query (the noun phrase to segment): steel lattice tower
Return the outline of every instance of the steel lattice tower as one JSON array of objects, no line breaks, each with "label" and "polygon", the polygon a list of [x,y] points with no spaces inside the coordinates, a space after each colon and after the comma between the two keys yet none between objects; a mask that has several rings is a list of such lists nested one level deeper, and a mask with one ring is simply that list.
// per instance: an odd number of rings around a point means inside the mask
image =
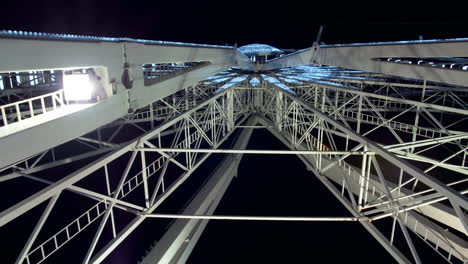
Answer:
[{"label": "steel lattice tower", "polygon": [[[468,254],[467,184],[468,114],[468,82],[468,39],[339,45],[320,45],[286,54],[281,50],[266,45],[254,44],[242,47],[219,46],[117,38],[106,38],[9,31],[2,31],[0,42],[0,150],[0,185],[3,194],[0,227],[2,243],[7,243],[12,236],[24,236],[21,245],[10,245],[18,263],[46,263],[72,240],[86,241],[86,247],[71,250],[84,258],[76,261],[84,263],[101,263],[148,218],[176,219],[142,259],[142,263],[177,263],[186,261],[209,219],[279,221],[350,221],[362,226],[400,263],[422,263],[418,239],[450,263],[466,263]],[[313,216],[267,217],[213,214],[237,170],[241,157],[246,154],[296,154],[310,171],[350,214],[342,217]],[[224,157],[188,203],[171,214],[158,211],[213,153],[223,153]],[[246,150],[252,130],[257,128],[266,129],[287,146],[289,150]],[[83,98],[72,96],[83,91],[86,83],[95,89]],[[402,253],[401,246],[409,248],[410,255]],[[25,221],[33,227],[25,229]]]}]

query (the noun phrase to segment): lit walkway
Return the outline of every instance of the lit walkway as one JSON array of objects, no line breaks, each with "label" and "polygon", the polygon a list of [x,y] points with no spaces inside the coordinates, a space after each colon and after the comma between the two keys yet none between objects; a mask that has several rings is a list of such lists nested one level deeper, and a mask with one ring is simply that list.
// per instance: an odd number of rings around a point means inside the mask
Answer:
[{"label": "lit walkway", "polygon": [[90,132],[127,114],[128,108],[128,98],[125,92],[111,97],[98,103],[86,104],[65,105],[57,109],[16,122],[0,128],[0,147],[2,159],[0,161],[0,169],[16,163],[32,156],[76,138]]},{"label": "lit walkway", "polygon": [[90,104],[74,104],[66,105],[51,111],[38,115],[24,119],[18,122],[13,123],[6,126],[0,127],[0,140],[2,138],[21,131],[22,130],[29,129],[42,124],[68,115],[79,111],[95,105],[95,103]]}]

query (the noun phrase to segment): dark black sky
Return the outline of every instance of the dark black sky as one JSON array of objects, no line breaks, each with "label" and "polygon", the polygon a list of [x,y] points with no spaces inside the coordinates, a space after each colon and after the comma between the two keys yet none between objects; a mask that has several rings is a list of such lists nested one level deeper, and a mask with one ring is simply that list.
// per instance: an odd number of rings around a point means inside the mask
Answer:
[{"label": "dark black sky", "polygon": [[[325,26],[321,40],[328,44],[339,43],[406,40],[417,39],[422,35],[424,39],[468,37],[468,22],[464,6],[438,1],[436,5],[425,1],[416,6],[409,6],[410,1],[403,2],[387,1],[362,2],[354,1],[252,1],[245,2],[233,1],[202,2],[198,1],[183,2],[175,0],[157,1],[100,1],[69,0],[64,1],[25,1],[9,2],[8,7],[2,9],[0,17],[0,29],[121,37],[213,44],[245,45],[251,43],[263,43],[283,48],[303,48],[311,46],[316,37],[320,24]],[[271,224],[243,223],[235,228],[231,223],[215,222],[207,228],[191,259],[191,263],[224,263],[299,262],[305,259],[318,259],[325,255],[330,263],[361,261],[365,263],[375,263],[369,255],[378,254],[381,263],[393,263],[386,252],[357,224],[336,225],[294,224],[277,223]],[[305,179],[304,169],[298,160],[283,160],[275,162],[276,168],[267,170],[276,174],[267,174],[259,165],[268,166],[269,160],[256,157],[251,161],[246,160],[239,170],[243,173],[233,184],[220,206],[218,214],[230,214],[237,208],[251,207],[245,214],[265,214],[304,215],[316,213],[322,216],[333,214],[341,215],[345,210],[336,203],[328,203],[334,197],[323,193],[325,189],[316,179]],[[284,185],[283,176],[302,178],[298,190]],[[145,252],[145,246],[130,254],[125,250],[120,253],[137,259]],[[274,139],[258,133],[256,142],[263,140],[270,144]],[[355,252],[361,252],[370,258],[362,258]],[[255,192],[260,188],[270,188],[269,191]],[[312,203],[301,203],[311,197]],[[264,149],[275,147],[265,143]],[[120,254],[109,259],[121,259]],[[266,181],[271,183],[267,186],[262,185]]]},{"label": "dark black sky", "polygon": [[324,25],[325,29],[321,39],[326,43],[342,43],[417,39],[421,34],[425,39],[463,37],[468,36],[466,15],[462,13],[464,8],[455,4],[449,4],[438,0],[435,4],[410,2],[386,1],[361,2],[357,1],[261,1],[212,1],[214,2],[169,0],[163,1],[114,1],[102,0],[98,1],[71,0],[67,1],[20,1],[17,8],[13,2],[8,9],[3,10],[0,19],[0,28],[6,29],[106,36],[116,36],[160,40],[218,44],[235,44],[241,45],[258,42],[269,44],[283,48],[302,48],[310,46],[315,39],[320,25]]}]

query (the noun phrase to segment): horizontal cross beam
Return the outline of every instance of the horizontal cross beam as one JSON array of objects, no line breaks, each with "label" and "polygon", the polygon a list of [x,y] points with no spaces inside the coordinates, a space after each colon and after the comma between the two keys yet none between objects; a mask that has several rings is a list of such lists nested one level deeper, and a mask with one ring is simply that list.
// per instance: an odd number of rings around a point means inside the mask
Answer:
[{"label": "horizontal cross beam", "polygon": [[178,152],[201,153],[218,153],[241,154],[282,154],[305,155],[375,155],[375,152],[367,151],[320,151],[298,150],[256,150],[234,149],[197,149],[175,148],[137,148],[136,150],[140,151],[157,152]]},{"label": "horizontal cross beam", "polygon": [[294,221],[317,222],[323,222],[346,221],[369,221],[368,217],[303,217],[281,216],[244,216],[222,215],[192,215],[170,214],[144,214],[143,212],[142,216],[150,218],[159,218],[182,219],[190,219],[213,220],[226,220],[261,221]]}]

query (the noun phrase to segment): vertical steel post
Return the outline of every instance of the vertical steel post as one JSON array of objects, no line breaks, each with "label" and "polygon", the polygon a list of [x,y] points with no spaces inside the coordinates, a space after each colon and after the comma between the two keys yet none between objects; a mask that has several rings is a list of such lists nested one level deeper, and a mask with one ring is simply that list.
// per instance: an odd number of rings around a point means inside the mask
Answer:
[{"label": "vertical steel post", "polygon": [[232,131],[234,128],[234,92],[235,91],[231,90],[227,92],[226,97],[226,114],[228,118],[227,123],[227,129],[228,131]]},{"label": "vertical steel post", "polygon": [[[414,122],[412,140],[413,142],[416,141],[418,129],[420,112],[421,112],[421,107],[418,105],[416,109],[415,121]],[[421,102],[424,102],[426,86],[426,80],[424,80],[423,85],[421,98]],[[409,149],[410,153],[413,153],[414,151],[414,147],[413,147]]]},{"label": "vertical steel post", "polygon": [[[359,178],[359,188],[358,207],[358,211],[360,211],[362,209],[363,201],[364,187],[365,181],[364,181],[366,173],[367,173],[367,154],[363,154],[362,156],[361,175]],[[368,150],[366,146],[364,146],[363,151],[365,152],[369,151]]]},{"label": "vertical steel post", "polygon": [[276,109],[275,114],[276,112],[275,119],[276,129],[280,132],[282,131],[283,113],[283,94],[277,91],[275,91],[276,103]]},{"label": "vertical steel post", "polygon": [[[145,204],[146,208],[148,208],[150,207],[149,198],[148,183],[148,179],[146,163],[145,151],[140,151],[141,164],[142,170],[142,175],[144,192]],[[144,144],[141,144],[140,147],[144,147]]]}]

